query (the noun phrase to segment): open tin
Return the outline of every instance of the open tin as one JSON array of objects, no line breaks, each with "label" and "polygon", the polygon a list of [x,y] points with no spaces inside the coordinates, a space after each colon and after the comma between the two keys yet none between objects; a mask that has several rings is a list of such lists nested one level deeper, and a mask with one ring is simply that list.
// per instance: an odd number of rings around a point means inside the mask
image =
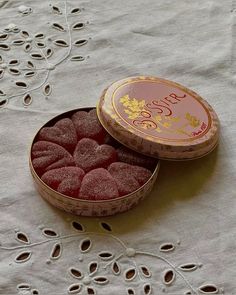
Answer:
[{"label": "open tin", "polygon": [[[204,156],[213,150],[217,145],[219,133],[219,122],[216,114],[209,104],[198,95],[192,91],[176,83],[166,80],[158,78],[141,76],[128,78],[114,83],[104,91],[97,105],[97,112],[99,120],[108,133],[119,142],[133,150],[145,155],[161,159],[172,160],[186,160],[195,159]],[[135,191],[127,195],[113,199],[107,200],[96,200],[96,201],[74,198],[64,195],[54,190],[45,184],[36,173],[32,163],[31,154],[33,145],[37,140],[39,130],[35,137],[31,146],[30,159],[30,169],[37,189],[41,196],[54,206],[58,208],[76,215],[89,216],[107,216],[127,211],[136,205],[149,194],[153,187],[157,177],[160,165],[159,160],[149,179],[144,185]],[[67,112],[55,117],[46,123],[42,128],[52,126],[59,120],[70,116],[79,110],[88,111],[92,108],[82,108]]]}]

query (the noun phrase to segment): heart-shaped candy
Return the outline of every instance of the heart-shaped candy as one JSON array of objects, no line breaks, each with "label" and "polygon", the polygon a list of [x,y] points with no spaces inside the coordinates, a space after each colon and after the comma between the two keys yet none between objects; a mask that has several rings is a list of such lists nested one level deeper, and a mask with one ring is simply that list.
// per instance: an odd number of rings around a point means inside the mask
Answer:
[{"label": "heart-shaped candy", "polygon": [[38,175],[40,176],[47,171],[58,168],[69,166],[75,166],[75,163],[73,158],[69,152],[62,147],[54,143],[49,142],[45,141],[39,141],[33,144],[31,157],[32,155],[32,163],[35,170]]},{"label": "heart-shaped candy", "polygon": [[111,164],[108,168],[109,172],[116,181],[119,192],[122,196],[130,193],[136,190],[144,184],[151,177],[152,173],[147,169],[139,166],[135,166],[125,163],[120,162],[116,162]]},{"label": "heart-shaped candy", "polygon": [[81,184],[83,178],[85,174],[83,170],[81,168],[75,167],[65,167],[61,168],[55,169],[45,172],[42,176],[41,179],[49,186],[53,189],[65,195],[72,197],[78,197]]},{"label": "heart-shaped candy", "polygon": [[86,172],[98,168],[107,168],[112,162],[116,161],[116,150],[112,147],[108,145],[100,145],[94,140],[87,138],[82,138],[78,143],[75,149],[74,154],[74,158],[76,165],[77,166],[81,168]]},{"label": "heart-shaped candy", "polygon": [[68,118],[66,118],[59,120],[54,126],[50,127],[45,127],[40,130],[38,137],[39,140],[49,141],[57,144],[63,147],[68,151],[73,153],[75,147],[77,143],[77,136],[75,128],[72,121]]},{"label": "heart-shaped candy", "polygon": [[79,140],[83,138],[90,138],[95,140],[99,143],[103,143],[106,133],[104,129],[99,121],[97,116],[96,109],[94,109],[88,112],[82,111],[77,112],[72,116],[72,120],[74,124],[75,128],[77,132],[78,140]]},{"label": "heart-shaped candy", "polygon": [[94,200],[100,200],[113,199],[119,197],[119,194],[116,182],[107,170],[103,168],[99,168],[91,171],[85,175],[82,181],[79,197],[79,198],[83,199]]}]

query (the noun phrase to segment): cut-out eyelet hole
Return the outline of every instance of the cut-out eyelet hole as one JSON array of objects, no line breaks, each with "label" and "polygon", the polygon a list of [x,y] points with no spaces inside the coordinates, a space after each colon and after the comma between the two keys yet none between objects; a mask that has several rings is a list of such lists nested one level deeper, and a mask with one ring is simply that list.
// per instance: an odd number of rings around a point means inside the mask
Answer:
[{"label": "cut-out eyelet hole", "polygon": [[24,74],[24,75],[26,78],[31,77],[35,75],[35,72],[33,71],[29,71]]},{"label": "cut-out eyelet hole", "polygon": [[5,96],[6,95],[1,89],[0,92],[0,96]]},{"label": "cut-out eyelet hole", "polygon": [[88,252],[90,249],[92,244],[90,239],[85,239],[83,240],[82,240],[80,244],[80,248],[81,252]]},{"label": "cut-out eyelet hole", "polygon": [[23,105],[25,106],[29,106],[32,102],[32,98],[30,94],[26,94],[23,98]]},{"label": "cut-out eyelet hole", "polygon": [[50,229],[44,229],[43,232],[44,235],[48,237],[57,237],[58,235],[54,230]]},{"label": "cut-out eyelet hole", "polygon": [[146,277],[151,277],[151,273],[150,272],[146,266],[142,266],[140,267],[141,269],[142,274]]},{"label": "cut-out eyelet hole", "polygon": [[144,290],[144,294],[149,295],[151,294],[151,286],[149,284],[145,284],[147,285],[144,285],[143,290]]},{"label": "cut-out eyelet hole", "polygon": [[3,108],[6,104],[7,106],[8,100],[7,99],[3,99],[5,100],[1,100],[0,103],[0,108]]},{"label": "cut-out eyelet hole", "polygon": [[34,69],[35,68],[34,64],[30,61],[27,62],[27,67],[30,68]]},{"label": "cut-out eyelet hole", "polygon": [[161,245],[159,249],[161,252],[169,252],[174,250],[175,248],[175,246],[174,245],[170,243],[166,243],[166,244]]},{"label": "cut-out eyelet hole", "polygon": [[8,38],[8,34],[4,33],[5,34],[0,34],[0,41],[3,41],[7,39]]},{"label": "cut-out eyelet hole", "polygon": [[29,37],[29,33],[27,31],[23,30],[22,32],[21,30],[21,35],[26,38],[28,38]]},{"label": "cut-out eyelet hole", "polygon": [[26,83],[21,81],[18,81],[14,84],[16,84],[16,86],[23,88],[27,88],[28,87]]},{"label": "cut-out eyelet hole", "polygon": [[0,63],[4,62],[3,61],[3,59],[1,55],[0,56]]},{"label": "cut-out eyelet hole", "polygon": [[106,230],[107,231],[111,232],[112,230],[111,226],[107,223],[103,222],[100,223],[100,224],[102,228]]},{"label": "cut-out eyelet hole", "polygon": [[54,245],[51,255],[51,259],[58,259],[61,255],[62,249],[61,245],[57,243],[57,244]]},{"label": "cut-out eyelet hole", "polygon": [[39,48],[45,48],[46,47],[45,43],[41,42],[36,42],[36,46]]},{"label": "cut-out eyelet hole", "polygon": [[70,60],[73,61],[83,61],[85,58],[83,56],[77,55],[76,56],[72,56]]},{"label": "cut-out eyelet hole", "polygon": [[125,279],[129,281],[133,280],[136,276],[136,270],[133,268],[129,269],[125,272]]},{"label": "cut-out eyelet hole", "polygon": [[68,47],[69,45],[66,41],[62,39],[57,39],[59,40],[55,40],[53,43],[58,46],[64,47]]},{"label": "cut-out eyelet hole", "polygon": [[115,261],[112,265],[112,270],[115,275],[119,275],[121,271],[121,269],[119,263]]},{"label": "cut-out eyelet hole", "polygon": [[91,264],[90,262],[89,268],[89,272],[90,274],[94,274],[97,270],[98,268],[98,264],[96,262],[92,262]]},{"label": "cut-out eyelet hole", "polygon": [[88,40],[84,39],[81,39],[74,42],[75,47],[76,46],[79,47],[84,45],[88,43]]},{"label": "cut-out eyelet hole", "polygon": [[81,279],[83,276],[81,272],[77,269],[75,268],[71,268],[69,271],[72,276],[77,279]]},{"label": "cut-out eyelet hole", "polygon": [[46,36],[42,33],[37,33],[36,35],[35,33],[35,38],[40,39],[44,39],[45,37]]},{"label": "cut-out eyelet hole", "polygon": [[49,47],[46,51],[46,54],[47,58],[51,57],[53,53],[53,50],[50,48]]},{"label": "cut-out eyelet hole", "polygon": [[96,294],[94,289],[90,287],[87,287],[87,293],[88,295],[92,295]]},{"label": "cut-out eyelet hole", "polygon": [[136,292],[132,289],[130,287],[127,291],[127,294],[130,295],[134,295],[135,293]]},{"label": "cut-out eyelet hole", "polygon": [[68,290],[68,294],[74,294],[78,293],[81,289],[81,288],[80,284],[71,284],[73,285],[69,286]]},{"label": "cut-out eyelet hole", "polygon": [[31,288],[32,287],[28,284],[26,283],[22,283],[18,285],[17,288],[19,290],[30,290]]},{"label": "cut-out eyelet hole", "polygon": [[167,285],[168,285],[172,284],[175,278],[175,273],[171,270],[167,270],[164,274],[163,278],[163,282]]},{"label": "cut-out eyelet hole", "polygon": [[85,23],[79,22],[77,23],[75,23],[72,27],[73,30],[79,30],[83,29],[85,25],[83,24]]},{"label": "cut-out eyelet hole", "polygon": [[83,226],[78,222],[74,221],[72,223],[73,228],[77,230],[78,231],[84,231],[84,230]]},{"label": "cut-out eyelet hole", "polygon": [[31,56],[31,58],[38,60],[40,60],[44,59],[43,55],[42,55],[39,53],[32,53]]},{"label": "cut-out eyelet hole", "polygon": [[18,40],[14,40],[12,41],[12,45],[16,45],[17,46],[23,45],[25,42],[25,40],[19,39]]},{"label": "cut-out eyelet hole", "polygon": [[27,43],[29,44],[26,44],[24,50],[26,51],[24,52],[29,52],[32,48],[31,44]]},{"label": "cut-out eyelet hole", "polygon": [[108,283],[108,279],[105,277],[101,277],[103,276],[99,277],[96,277],[93,279],[95,283],[100,285],[104,285]]},{"label": "cut-out eyelet hole", "polygon": [[186,272],[191,271],[193,271],[197,269],[198,267],[198,265],[191,263],[187,264],[186,264],[179,266],[179,270],[180,268],[181,270]]},{"label": "cut-out eyelet hole", "polygon": [[10,74],[15,75],[20,75],[20,71],[18,69],[14,68],[9,68],[9,70]]},{"label": "cut-out eyelet hole", "polygon": [[52,29],[53,28],[60,31],[65,32],[66,30],[65,29],[61,24],[57,23],[53,23],[52,25]]},{"label": "cut-out eyelet hole", "polygon": [[13,59],[15,60],[10,60],[9,63],[9,65],[15,65],[13,66],[18,65],[19,65],[20,61],[19,63],[19,60]]},{"label": "cut-out eyelet hole", "polygon": [[99,252],[99,256],[102,260],[106,261],[112,259],[114,256],[115,255],[109,252],[101,252],[100,254]]},{"label": "cut-out eyelet hole", "polygon": [[73,14],[79,14],[81,11],[81,9],[79,8],[73,8],[70,13]]},{"label": "cut-out eyelet hole", "polygon": [[25,251],[23,252],[22,252],[16,256],[18,257],[15,258],[15,260],[17,263],[21,263],[25,262],[30,259],[30,258],[32,254],[30,251]]},{"label": "cut-out eyelet hole", "polygon": [[192,295],[192,292],[191,291],[187,291],[184,295]]},{"label": "cut-out eyelet hole", "polygon": [[4,75],[4,70],[2,69],[0,69],[0,80]]},{"label": "cut-out eyelet hole", "polygon": [[16,234],[16,238],[17,240],[26,244],[29,244],[29,239],[25,233],[21,232],[17,232]]},{"label": "cut-out eyelet hole", "polygon": [[1,43],[0,45],[0,49],[4,50],[5,51],[11,50],[10,49],[10,48],[7,44]]},{"label": "cut-out eyelet hole", "polygon": [[39,294],[38,290],[34,289],[33,291],[32,289],[32,295],[38,295]]},{"label": "cut-out eyelet hole", "polygon": [[53,13],[61,15],[59,14],[63,14],[62,13],[59,7],[55,6],[52,6],[52,9]]},{"label": "cut-out eyelet hole", "polygon": [[216,294],[220,291],[219,290],[216,286],[211,284],[206,284],[208,285],[204,285],[199,288],[200,293],[207,294]]},{"label": "cut-out eyelet hole", "polygon": [[51,86],[49,85],[51,84],[46,84],[44,88],[44,93],[47,97],[48,96],[51,94],[52,90]]}]

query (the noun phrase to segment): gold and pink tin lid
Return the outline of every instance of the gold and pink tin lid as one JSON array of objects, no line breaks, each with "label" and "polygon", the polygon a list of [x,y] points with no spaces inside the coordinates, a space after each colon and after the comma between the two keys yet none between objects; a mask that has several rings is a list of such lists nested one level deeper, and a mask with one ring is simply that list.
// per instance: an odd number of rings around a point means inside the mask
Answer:
[{"label": "gold and pink tin lid", "polygon": [[217,145],[219,134],[219,121],[216,114],[210,105],[197,94],[191,90],[177,83],[156,77],[140,76],[127,78],[116,82],[109,86],[103,93],[97,107],[97,111],[100,122],[110,135],[123,144],[136,151],[143,154],[161,159],[178,160],[186,160],[199,158],[211,152]]}]

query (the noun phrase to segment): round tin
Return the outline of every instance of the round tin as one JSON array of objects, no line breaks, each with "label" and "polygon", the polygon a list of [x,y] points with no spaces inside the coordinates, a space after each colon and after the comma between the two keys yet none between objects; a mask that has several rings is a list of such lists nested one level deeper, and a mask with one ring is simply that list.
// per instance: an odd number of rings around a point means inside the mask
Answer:
[{"label": "round tin", "polygon": [[197,94],[191,90],[177,83],[156,77],[140,76],[124,79],[116,82],[109,86],[103,93],[97,107],[97,111],[99,119],[103,126],[110,134],[110,135],[123,144],[136,151],[150,156],[168,160],[184,160],[195,159],[204,156],[213,150],[217,145],[219,133],[219,121],[216,114],[210,105]]},{"label": "round tin", "polygon": [[[113,199],[97,201],[74,198],[64,195],[54,190],[44,183],[38,175],[34,169],[31,158],[32,148],[33,144],[37,141],[39,130],[35,136],[31,145],[30,155],[29,162],[30,169],[36,188],[41,196],[52,205],[60,209],[65,211],[76,215],[87,216],[107,216],[112,215],[126,211],[130,209],[135,206],[150,193],[155,183],[159,171],[160,163],[159,160],[149,180],[141,187],[135,191],[131,193],[121,197]],[[53,118],[45,124],[40,128],[52,126],[60,119],[72,116],[72,114],[78,111],[88,111],[93,108],[80,108],[63,113]]]}]

